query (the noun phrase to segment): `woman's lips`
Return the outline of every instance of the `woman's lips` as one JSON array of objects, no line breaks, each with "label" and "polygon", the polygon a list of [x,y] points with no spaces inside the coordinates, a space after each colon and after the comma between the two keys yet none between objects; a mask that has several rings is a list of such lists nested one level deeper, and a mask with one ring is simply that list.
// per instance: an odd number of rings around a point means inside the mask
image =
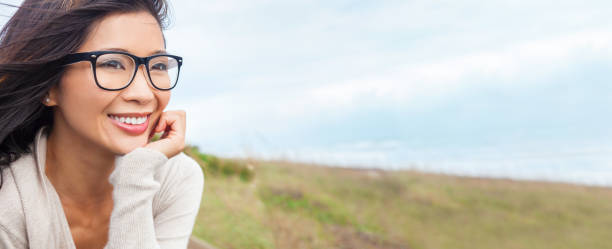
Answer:
[{"label": "woman's lips", "polygon": [[146,118],[145,122],[141,124],[129,124],[113,119],[109,114],[108,117],[111,121],[114,124],[119,128],[124,131],[130,134],[135,135],[139,135],[145,132],[147,129],[149,123],[150,115],[147,115]]}]

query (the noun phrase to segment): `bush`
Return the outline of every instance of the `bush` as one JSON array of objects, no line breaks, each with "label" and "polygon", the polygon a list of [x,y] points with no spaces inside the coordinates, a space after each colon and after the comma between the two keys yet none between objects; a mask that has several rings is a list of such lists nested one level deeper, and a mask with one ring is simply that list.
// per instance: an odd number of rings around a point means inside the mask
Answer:
[{"label": "bush", "polygon": [[207,174],[212,175],[222,175],[226,177],[238,176],[242,181],[247,182],[252,180],[254,176],[254,172],[252,167],[246,163],[238,160],[230,159],[222,159],[212,155],[199,152],[199,149],[195,146],[186,146],[185,153],[192,157],[197,157],[197,161],[202,164],[203,163],[205,165],[201,165],[204,169]]},{"label": "bush", "polygon": [[216,156],[208,155],[203,156],[208,159],[204,161],[208,167],[208,168],[212,173],[216,173],[219,172],[220,168],[220,161]]}]

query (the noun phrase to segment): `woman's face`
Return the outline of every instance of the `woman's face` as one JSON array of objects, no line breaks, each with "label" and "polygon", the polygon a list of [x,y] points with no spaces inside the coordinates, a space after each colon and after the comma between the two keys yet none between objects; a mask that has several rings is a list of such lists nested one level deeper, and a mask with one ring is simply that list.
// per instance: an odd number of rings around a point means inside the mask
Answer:
[{"label": "woman's face", "polygon": [[[50,91],[50,97],[55,105],[54,127],[70,133],[78,138],[112,152],[116,154],[125,154],[138,147],[145,145],[148,141],[148,136],[167,105],[170,98],[170,91],[162,91],[154,88],[146,75],[145,65],[140,66],[136,75],[129,87],[118,91],[109,91],[99,88],[95,82],[90,62],[85,60],[67,66],[58,86]],[[121,50],[143,58],[164,51],[164,40],[161,29],[155,18],[147,12],[112,14],[97,22],[92,28],[90,33],[77,52],[86,52],[104,50]],[[109,115],[131,117],[147,116],[148,124],[145,131],[137,134],[122,129]]]}]

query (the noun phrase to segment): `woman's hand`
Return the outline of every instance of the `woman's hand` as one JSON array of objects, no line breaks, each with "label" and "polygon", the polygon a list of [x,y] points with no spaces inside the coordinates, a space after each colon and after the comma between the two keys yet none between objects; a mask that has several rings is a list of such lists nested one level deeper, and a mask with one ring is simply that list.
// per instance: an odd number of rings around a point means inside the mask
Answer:
[{"label": "woman's hand", "polygon": [[155,133],[164,132],[159,140],[147,144],[144,148],[149,148],[160,151],[169,158],[177,154],[185,148],[185,141],[186,113],[182,110],[176,110],[174,111],[169,111],[163,112],[156,125],[149,137],[149,140]]}]

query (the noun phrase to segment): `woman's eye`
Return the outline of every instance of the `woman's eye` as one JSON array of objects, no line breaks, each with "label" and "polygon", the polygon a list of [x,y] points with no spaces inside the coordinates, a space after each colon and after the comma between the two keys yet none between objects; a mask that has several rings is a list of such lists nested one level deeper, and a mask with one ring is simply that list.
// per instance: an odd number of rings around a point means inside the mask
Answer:
[{"label": "woman's eye", "polygon": [[167,65],[162,63],[158,63],[154,64],[151,68],[151,69],[156,70],[163,71],[167,71]]},{"label": "woman's eye", "polygon": [[120,69],[124,70],[125,68],[122,64],[122,63],[118,61],[110,60],[111,61],[106,61],[99,64],[98,65],[99,67],[103,67],[113,69]]}]

